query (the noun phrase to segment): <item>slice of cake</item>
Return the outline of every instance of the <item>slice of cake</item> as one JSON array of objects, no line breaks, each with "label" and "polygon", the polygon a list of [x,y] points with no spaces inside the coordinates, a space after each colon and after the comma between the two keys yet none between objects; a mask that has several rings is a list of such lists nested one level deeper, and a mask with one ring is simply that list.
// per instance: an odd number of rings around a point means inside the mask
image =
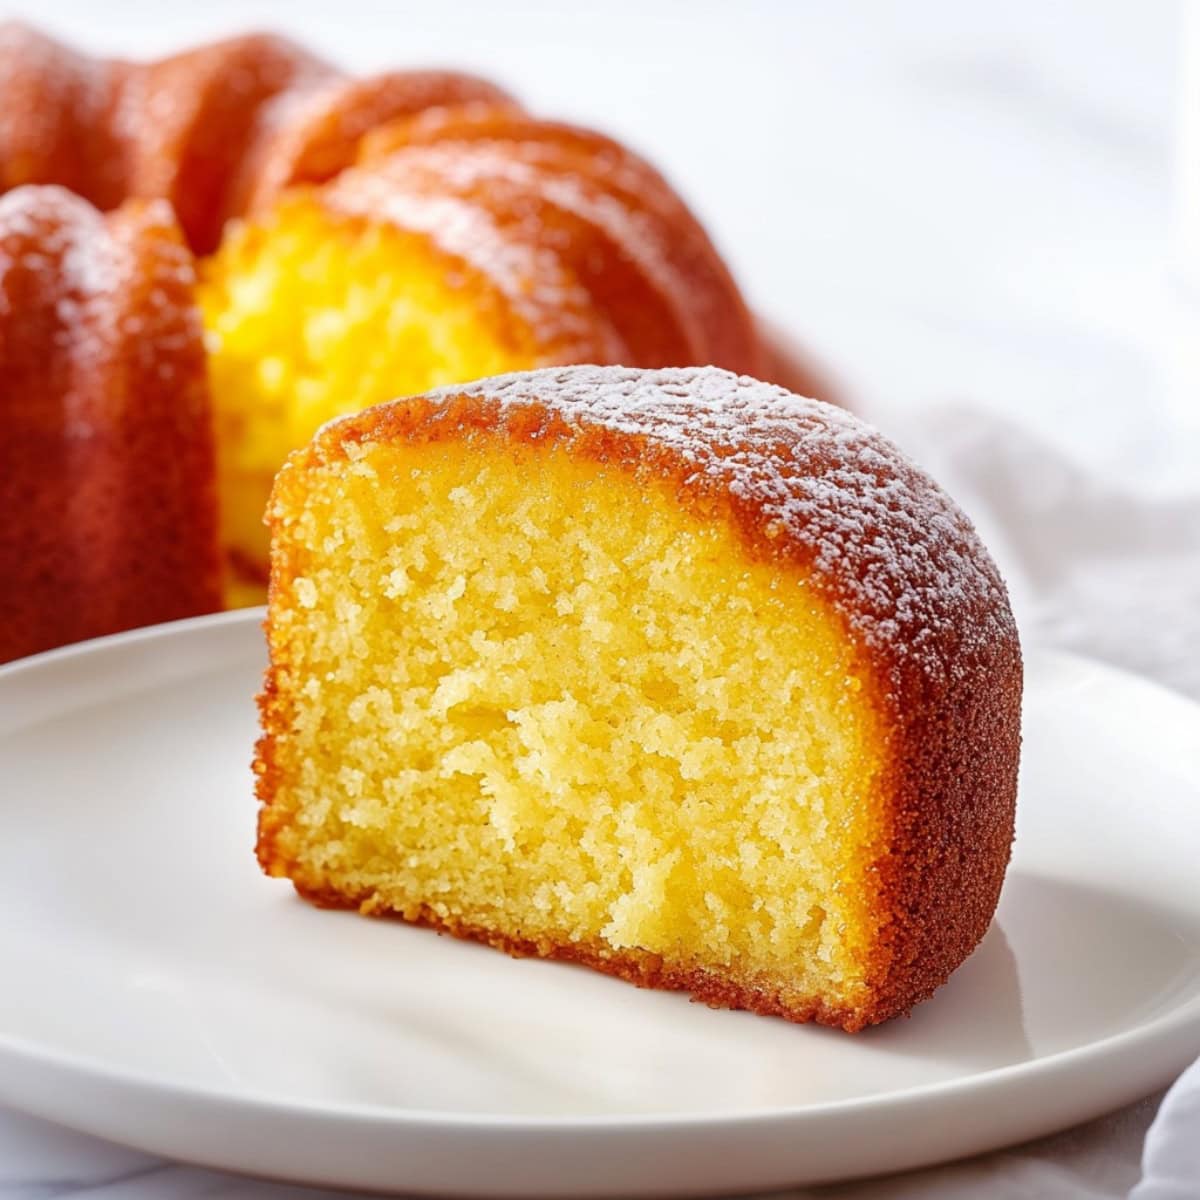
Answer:
[{"label": "slice of cake", "polygon": [[966,518],[939,487],[879,435],[841,410],[720,370],[575,367],[510,375],[388,404],[329,425],[279,473],[269,510],[273,539],[267,675],[257,760],[260,863],[316,902],[402,918],[512,951],[581,962],[644,985],[686,990],[708,1003],[857,1029],[906,1011],[935,990],[978,943],[994,912],[1010,851],[1018,761],[1022,657],[1004,586]]}]

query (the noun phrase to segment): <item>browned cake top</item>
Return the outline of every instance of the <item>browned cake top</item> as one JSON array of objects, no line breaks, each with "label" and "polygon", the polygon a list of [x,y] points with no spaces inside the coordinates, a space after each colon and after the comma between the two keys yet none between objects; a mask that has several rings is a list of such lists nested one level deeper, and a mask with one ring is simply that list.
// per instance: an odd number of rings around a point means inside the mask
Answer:
[{"label": "browned cake top", "polygon": [[484,401],[511,434],[530,440],[551,436],[584,452],[653,464],[677,477],[685,494],[727,497],[755,554],[808,567],[811,584],[826,594],[854,632],[874,650],[894,658],[897,688],[909,669],[935,684],[964,671],[992,648],[1014,641],[1017,634],[1002,580],[966,516],[936,483],[881,434],[840,408],[711,367],[642,371],[618,367],[573,367],[524,372],[432,392],[417,401],[382,407],[327,428],[322,440],[384,438],[410,424],[434,439],[455,422],[476,423],[470,409],[454,402],[459,398]]}]

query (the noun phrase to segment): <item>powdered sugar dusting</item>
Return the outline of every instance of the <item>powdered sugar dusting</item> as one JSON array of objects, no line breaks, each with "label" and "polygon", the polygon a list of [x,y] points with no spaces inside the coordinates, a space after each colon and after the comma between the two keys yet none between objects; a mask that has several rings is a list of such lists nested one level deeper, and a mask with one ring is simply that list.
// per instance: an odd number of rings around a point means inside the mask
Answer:
[{"label": "powdered sugar dusting", "polygon": [[[24,186],[0,196],[0,318],[0,365],[41,356],[45,378],[71,376],[70,391],[82,399],[66,406],[70,412],[91,398],[124,393],[111,385],[115,363],[134,361],[161,377],[175,374],[177,361],[191,363],[201,343],[200,317],[191,300],[196,276],[192,257],[180,238],[170,205],[166,201],[134,202],[106,217],[75,194],[56,186]],[[192,403],[190,391],[181,392],[181,405]]]},{"label": "powdered sugar dusting", "polygon": [[[41,328],[41,321],[48,320],[47,335],[60,351],[81,362],[96,361],[105,351],[96,341],[96,305],[114,295],[122,282],[121,266],[101,215],[88,203],[63,188],[52,186],[25,186],[0,196],[0,312],[21,321],[23,329]],[[34,281],[36,289],[21,288],[19,311],[12,292],[21,277]],[[37,309],[41,303],[48,305],[45,317]]]},{"label": "powdered sugar dusting", "polygon": [[574,429],[598,428],[653,441],[696,468],[688,483],[730,495],[741,518],[758,538],[807,569],[805,582],[826,594],[856,634],[900,668],[916,666],[929,683],[939,685],[960,672],[972,668],[998,644],[1015,640],[1015,628],[1003,582],[966,516],[939,486],[879,433],[845,411],[756,380],[712,368],[638,371],[617,367],[578,367],[521,373],[430,393],[435,401],[462,395],[498,401],[504,409],[541,405]]}]

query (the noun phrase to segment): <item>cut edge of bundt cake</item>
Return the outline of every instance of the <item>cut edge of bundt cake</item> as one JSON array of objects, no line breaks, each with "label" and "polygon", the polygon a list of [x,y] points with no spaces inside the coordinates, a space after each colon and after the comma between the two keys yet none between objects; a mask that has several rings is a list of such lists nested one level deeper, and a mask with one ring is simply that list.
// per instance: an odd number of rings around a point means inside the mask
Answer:
[{"label": "cut edge of bundt cake", "polygon": [[837,410],[725,372],[580,368],[524,373],[383,406],[330,425],[279,473],[269,511],[274,537],[258,778],[260,863],[317,903],[400,917],[519,953],[578,961],[644,985],[682,989],[709,1003],[857,1029],[907,1011],[938,988],[981,939],[995,909],[1011,843],[1019,733],[1020,651],[1001,581],[960,511],[889,444]]}]

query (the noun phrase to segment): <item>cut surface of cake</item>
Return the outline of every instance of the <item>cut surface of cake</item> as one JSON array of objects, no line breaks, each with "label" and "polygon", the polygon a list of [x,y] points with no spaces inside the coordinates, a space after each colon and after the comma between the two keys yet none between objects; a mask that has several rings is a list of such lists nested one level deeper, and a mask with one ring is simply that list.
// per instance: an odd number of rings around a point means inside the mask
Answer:
[{"label": "cut surface of cake", "polygon": [[272,575],[267,627],[271,661],[260,702],[263,730],[257,754],[260,863],[316,902],[414,921],[520,953],[577,961],[645,985],[687,990],[706,1002],[856,1029],[907,1011],[943,983],[983,936],[996,905],[1011,845],[1019,743],[1021,652],[1002,582],[966,518],[933,482],[879,435],[839,410],[724,371],[578,367],[519,373],[396,402],[330,424],[279,473],[271,501]]}]

